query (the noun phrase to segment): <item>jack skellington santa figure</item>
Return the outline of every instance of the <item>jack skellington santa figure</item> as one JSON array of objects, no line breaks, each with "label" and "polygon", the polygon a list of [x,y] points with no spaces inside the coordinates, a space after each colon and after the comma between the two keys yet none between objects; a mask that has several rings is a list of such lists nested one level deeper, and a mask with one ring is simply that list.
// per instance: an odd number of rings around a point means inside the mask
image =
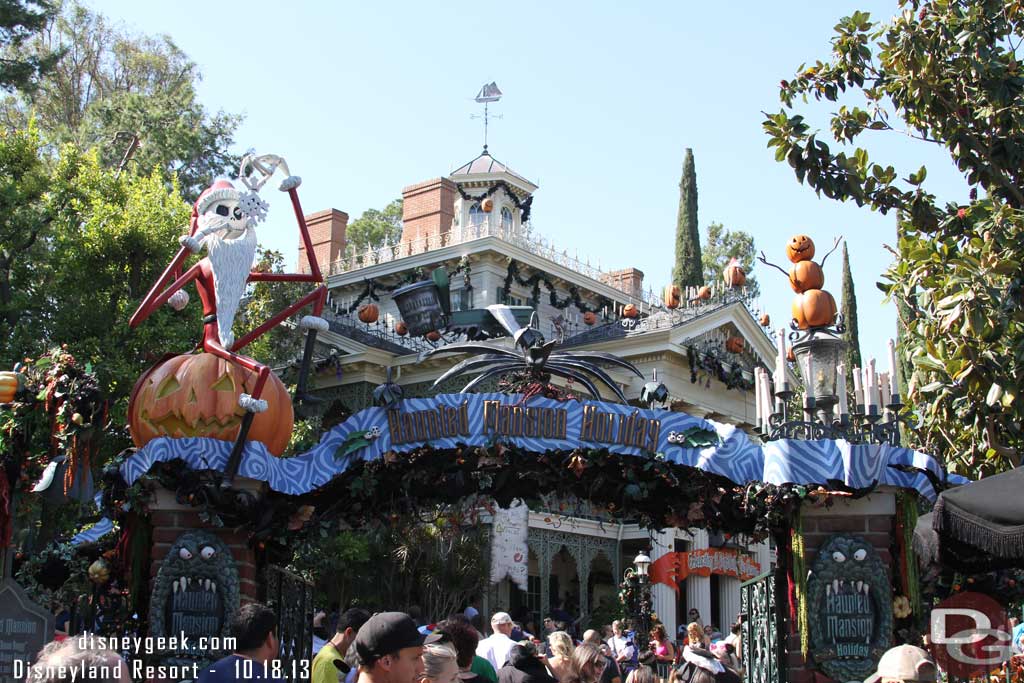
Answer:
[{"label": "jack skellington santa figure", "polygon": [[[237,471],[246,438],[255,413],[264,412],[268,406],[260,396],[271,371],[267,366],[236,352],[303,308],[312,305],[312,314],[302,317],[298,326],[308,332],[296,399],[304,398],[305,382],[317,332],[328,330],[328,323],[320,317],[326,298],[326,291],[297,193],[301,179],[289,173],[286,162],[280,156],[248,154],[243,158],[238,177],[247,190],[237,190],[229,180],[217,180],[198,197],[192,212],[189,233],[179,239],[181,248],[130,319],[130,327],[136,327],[165,303],[179,311],[187,305],[189,298],[183,287],[194,281],[203,307],[204,327],[200,349],[257,374],[251,394],[241,393],[237,402],[245,411],[226,471],[229,481]],[[287,175],[278,187],[290,197],[309,264],[309,273],[265,273],[252,270],[257,248],[256,225],[266,219],[268,205],[257,193],[279,167]],[[319,282],[318,287],[236,341],[233,336],[232,325],[249,282]],[[182,267],[189,256],[205,249],[208,254],[182,274]]]}]

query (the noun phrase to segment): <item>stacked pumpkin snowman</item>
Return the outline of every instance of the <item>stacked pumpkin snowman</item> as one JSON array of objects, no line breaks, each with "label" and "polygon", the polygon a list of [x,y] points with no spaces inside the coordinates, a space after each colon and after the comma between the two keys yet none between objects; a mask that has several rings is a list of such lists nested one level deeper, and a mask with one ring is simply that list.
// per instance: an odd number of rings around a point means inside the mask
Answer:
[{"label": "stacked pumpkin snowman", "polygon": [[791,309],[794,323],[798,329],[804,330],[833,324],[837,314],[836,302],[831,294],[823,289],[824,277],[822,266],[813,260],[815,253],[815,244],[809,236],[801,234],[792,237],[787,244],[786,250],[787,256],[792,264],[788,276],[791,287],[797,294],[792,303]]}]

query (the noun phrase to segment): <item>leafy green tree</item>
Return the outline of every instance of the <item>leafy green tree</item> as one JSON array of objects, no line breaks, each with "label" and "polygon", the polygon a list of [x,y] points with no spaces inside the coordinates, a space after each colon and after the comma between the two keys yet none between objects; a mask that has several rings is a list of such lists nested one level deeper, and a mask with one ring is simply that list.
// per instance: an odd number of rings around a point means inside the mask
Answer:
[{"label": "leafy green tree", "polygon": [[[310,283],[259,282],[251,285],[235,324],[235,335],[238,339],[305,295],[312,289]],[[302,354],[304,336],[300,331],[288,325],[279,325],[246,347],[244,353],[272,367],[278,367],[292,362]],[[285,258],[281,252],[259,248],[255,268],[264,272],[284,273]],[[308,308],[302,314],[310,314]]]},{"label": "leafy green tree", "polygon": [[847,378],[847,386],[851,388],[854,386],[853,379],[853,368],[862,368],[862,362],[859,344],[859,331],[856,296],[852,274],[850,268],[847,246],[845,241],[842,246],[842,253],[843,259],[842,270],[841,311],[846,329],[845,340],[847,344],[845,356],[845,366]]},{"label": "leafy green tree", "polygon": [[680,183],[680,195],[676,231],[675,263],[672,275],[673,282],[681,286],[703,285],[704,281],[699,228],[698,223],[698,199],[695,169],[692,149],[687,148],[685,155]]},{"label": "leafy green tree", "polygon": [[402,229],[403,200],[399,198],[392,201],[383,210],[367,209],[360,217],[349,224],[346,230],[346,254],[360,256],[368,250],[378,249],[385,244],[395,244],[400,240]]},{"label": "leafy green tree", "polygon": [[701,254],[703,277],[704,282],[711,282],[721,280],[726,267],[734,257],[746,273],[746,286],[755,298],[759,293],[759,285],[753,273],[756,255],[754,241],[752,234],[739,230],[728,230],[720,222],[708,225],[706,238]]},{"label": "leafy green tree", "polygon": [[[906,393],[917,424],[913,445],[944,457],[952,470],[981,474],[1018,464],[1024,443],[1024,400],[1020,400],[1024,373],[1024,126],[1024,69],[1016,51],[1024,36],[1024,8],[1020,3],[995,0],[934,1],[900,0],[898,15],[878,25],[861,11],[839,20],[829,61],[800,67],[794,79],[780,82],[781,111],[763,122],[778,160],[790,163],[798,179],[827,197],[897,214],[899,236],[895,263],[885,274],[884,292],[897,301],[902,332],[900,356],[913,362]],[[963,177],[966,203],[942,203],[925,188],[926,168],[898,172],[894,166],[871,159],[861,140],[865,132],[896,135],[943,148]],[[793,104],[810,98],[842,104],[829,120],[831,136],[839,148],[834,151],[806,121]],[[863,97],[862,107],[851,101]]]},{"label": "leafy green tree", "polygon": [[0,0],[0,90],[14,90],[31,91],[37,84],[39,78],[51,70],[63,54],[57,52],[45,55],[23,54],[24,45],[29,38],[43,29],[55,13],[52,3],[45,0]]},{"label": "leafy green tree", "polygon": [[52,144],[73,143],[83,149],[97,149],[105,166],[119,166],[129,149],[132,134],[141,142],[131,158],[134,170],[145,175],[156,169],[168,177],[175,175],[186,197],[195,197],[216,176],[236,171],[239,157],[227,153],[241,117],[220,112],[210,113],[198,102],[195,87],[201,77],[198,67],[166,36],[135,35],[110,27],[104,17],[74,2],[68,2],[37,36],[24,41],[22,51],[31,58],[46,61],[62,55],[55,68],[40,79],[37,89],[17,93],[0,102],[0,113],[7,128],[24,128],[29,116],[34,116],[45,139]]}]

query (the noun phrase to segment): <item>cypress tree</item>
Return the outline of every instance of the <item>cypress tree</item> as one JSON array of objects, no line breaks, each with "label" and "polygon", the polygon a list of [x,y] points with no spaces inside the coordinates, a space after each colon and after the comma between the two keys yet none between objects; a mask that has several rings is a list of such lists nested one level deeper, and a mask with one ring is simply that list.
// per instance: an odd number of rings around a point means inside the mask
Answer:
[{"label": "cypress tree", "polygon": [[697,211],[697,187],[692,149],[686,148],[680,185],[680,194],[676,233],[675,263],[672,275],[673,282],[681,286],[699,286],[704,284],[700,238]]},{"label": "cypress tree", "polygon": [[847,347],[844,361],[846,366],[847,384],[851,391],[853,387],[852,371],[854,367],[862,367],[862,363],[859,345],[859,337],[856,299],[846,243],[844,242],[842,248],[842,279],[841,302],[843,319],[847,330],[846,335]]}]

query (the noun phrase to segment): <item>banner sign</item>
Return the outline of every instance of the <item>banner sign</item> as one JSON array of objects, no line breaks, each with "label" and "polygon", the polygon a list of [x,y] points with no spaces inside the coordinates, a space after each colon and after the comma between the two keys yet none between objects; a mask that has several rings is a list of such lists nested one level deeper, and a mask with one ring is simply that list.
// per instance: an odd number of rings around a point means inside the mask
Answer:
[{"label": "banner sign", "polygon": [[660,557],[652,563],[649,572],[651,583],[661,583],[669,586],[678,593],[679,589],[678,583],[692,574],[706,577],[714,574],[734,577],[745,581],[760,575],[760,564],[754,561],[752,557],[735,549],[708,548],[684,552],[670,552]]},{"label": "banner sign", "polygon": [[515,500],[508,509],[496,507],[493,516],[493,541],[491,545],[491,570],[490,583],[497,583],[507,577],[525,593],[528,589],[528,529],[529,507],[519,500]]},{"label": "banner sign", "polygon": [[[826,440],[813,441],[779,440],[758,445],[735,425],[719,423],[674,411],[641,409],[622,404],[593,401],[567,401],[494,393],[475,394],[443,394],[428,398],[403,399],[391,408],[375,407],[364,409],[325,433],[314,449],[291,458],[276,458],[259,442],[247,442],[239,475],[267,483],[275,491],[296,496],[314,490],[347,470],[353,463],[397,456],[428,445],[439,450],[501,443],[535,453],[599,447],[623,456],[654,457],[721,475],[742,486],[750,482],[821,484],[835,478],[856,489],[876,483],[918,490],[931,501],[936,495],[926,477],[920,473],[898,471],[888,465],[911,465],[940,474],[938,463],[928,455],[904,448]],[[224,469],[233,443],[209,438],[160,438],[154,439],[125,461],[120,472],[130,485],[156,463],[180,459],[195,469]],[[967,480],[952,474],[949,479],[957,484]]]}]

